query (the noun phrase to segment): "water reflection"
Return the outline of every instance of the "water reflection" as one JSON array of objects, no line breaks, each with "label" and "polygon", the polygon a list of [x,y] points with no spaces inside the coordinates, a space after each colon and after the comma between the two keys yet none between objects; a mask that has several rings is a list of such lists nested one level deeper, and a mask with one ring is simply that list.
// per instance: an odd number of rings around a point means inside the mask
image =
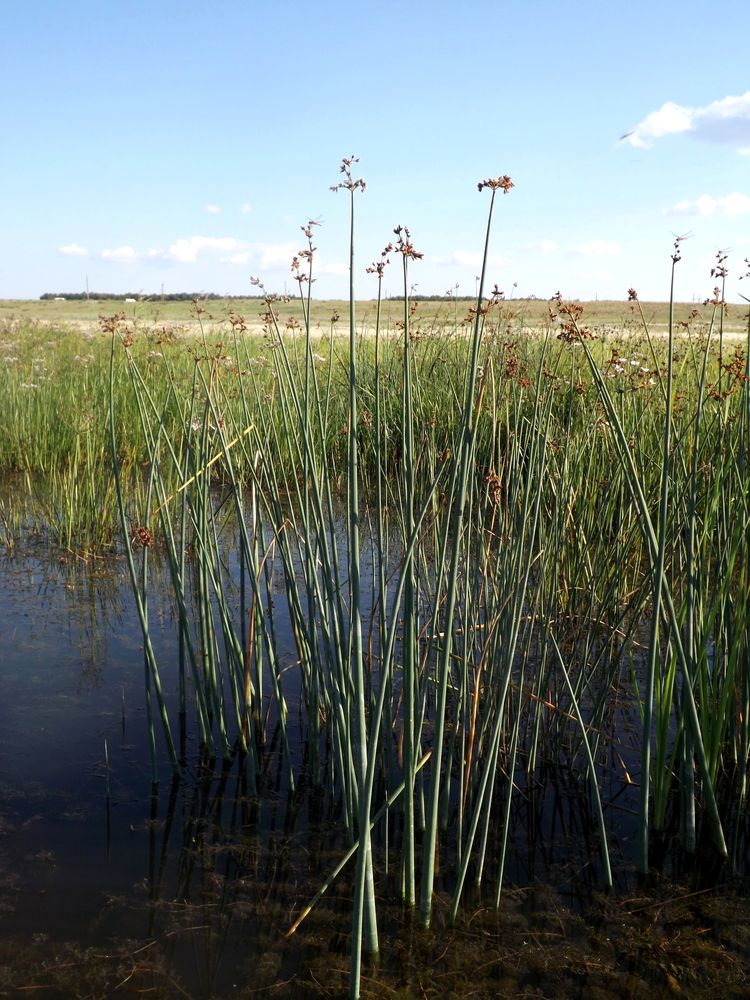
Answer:
[{"label": "water reflection", "polygon": [[[335,781],[323,786],[314,779],[334,766],[323,744],[317,757],[309,753],[302,724],[290,713],[289,731],[300,762],[292,791],[278,722],[271,713],[252,782],[241,753],[226,761],[206,758],[192,733],[183,730],[180,752],[187,764],[181,780],[151,788],[143,694],[143,650],[125,569],[115,561],[51,560],[30,550],[2,560],[0,579],[0,938],[0,983],[5,992],[35,987],[50,995],[136,995],[220,997],[273,989],[275,996],[331,995],[345,986],[351,902],[347,868],[290,942],[282,937],[350,846],[341,824]],[[620,760],[612,750],[612,768],[602,770],[608,812],[622,903],[599,896],[596,826],[584,775],[547,761],[528,777],[524,762],[517,765],[500,915],[494,909],[506,801],[499,790],[489,827],[483,893],[466,896],[466,912],[455,931],[446,930],[447,904],[439,902],[434,931],[421,936],[397,904],[402,817],[397,807],[386,812],[375,830],[379,896],[388,950],[380,970],[368,970],[370,996],[388,996],[398,986],[418,996],[427,981],[434,993],[471,972],[487,996],[533,987],[540,972],[527,948],[522,973],[520,943],[536,935],[550,954],[564,940],[569,955],[558,954],[559,975],[592,949],[592,936],[622,925],[624,904],[636,885],[627,860],[637,788],[622,781]],[[150,599],[156,649],[172,694],[177,690],[175,614],[155,558]],[[735,927],[750,925],[746,904],[727,895]],[[441,849],[448,857],[461,831],[457,820],[444,831]],[[745,955],[739,942],[727,943],[726,927],[711,932],[728,954]],[[444,900],[453,887],[453,874],[445,869],[436,886]],[[747,854],[747,817],[737,817],[739,850]],[[478,942],[491,956],[484,971],[474,968]],[[643,981],[645,991],[663,983],[652,969]],[[617,726],[627,742],[628,709],[624,707]]]}]

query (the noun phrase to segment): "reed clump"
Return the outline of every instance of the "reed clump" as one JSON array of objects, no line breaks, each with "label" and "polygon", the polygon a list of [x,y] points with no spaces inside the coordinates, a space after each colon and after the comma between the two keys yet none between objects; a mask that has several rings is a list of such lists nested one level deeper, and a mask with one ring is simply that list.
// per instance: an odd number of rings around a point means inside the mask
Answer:
[{"label": "reed clump", "polygon": [[[553,296],[543,332],[530,336],[511,321],[501,292],[485,294],[487,249],[494,214],[514,183],[505,175],[478,185],[490,201],[478,298],[467,319],[424,328],[410,300],[411,273],[421,259],[409,229],[400,225],[370,269],[377,301],[372,330],[358,330],[352,283],[347,337],[319,333],[311,291],[315,264],[312,222],[303,227],[304,246],[291,264],[299,289],[297,318],[292,324],[260,282],[262,335],[233,312],[220,339],[204,325],[197,308],[198,338],[160,341],[120,315],[107,319],[84,364],[68,337],[39,333],[60,374],[42,388],[25,388],[34,360],[7,366],[9,424],[0,463],[46,485],[30,515],[66,545],[100,542],[118,519],[142,627],[153,781],[158,781],[160,739],[176,775],[184,764],[185,732],[194,725],[205,754],[242,757],[252,795],[263,796],[272,755],[290,793],[304,785],[322,793],[350,846],[345,859],[354,858],[351,994],[358,995],[362,953],[379,951],[376,894],[394,871],[403,902],[429,927],[438,877],[454,921],[468,884],[502,898],[518,798],[530,803],[556,774],[586,803],[599,880],[610,887],[616,877],[610,845],[617,802],[633,812],[638,849],[630,861],[646,872],[671,838],[688,854],[739,863],[750,747],[749,540],[750,387],[747,344],[724,337],[726,261],[717,261],[718,288],[707,305],[679,327],[670,308],[666,338],[655,336],[633,290],[627,336],[593,334],[582,306]],[[177,622],[178,669],[166,686],[150,642],[149,579],[154,557],[168,567]],[[403,312],[395,329],[383,321],[381,283],[388,262],[403,273]],[[341,183],[350,211],[350,274],[354,277],[355,210],[365,190],[352,158],[343,161]],[[69,509],[53,512],[73,480],[81,486]],[[69,375],[82,364],[86,406]],[[671,302],[682,249],[673,248]]]}]

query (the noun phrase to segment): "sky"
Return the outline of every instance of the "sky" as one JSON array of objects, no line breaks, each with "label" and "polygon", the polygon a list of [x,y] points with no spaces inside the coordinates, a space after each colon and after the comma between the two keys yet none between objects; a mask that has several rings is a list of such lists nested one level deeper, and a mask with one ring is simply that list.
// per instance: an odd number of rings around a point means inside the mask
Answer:
[{"label": "sky", "polygon": [[[624,298],[633,286],[644,301],[668,299],[674,237],[685,236],[675,277],[677,299],[696,302],[711,295],[716,253],[728,250],[727,299],[750,295],[747,259],[750,254],[750,3],[728,0],[716,7],[688,0],[632,0],[627,5],[603,0],[383,0],[369,5],[323,0],[297,6],[272,0],[33,0],[0,0],[4,41],[0,72],[0,298],[34,298],[45,292],[206,292],[250,295],[254,276],[271,292],[297,293],[290,261],[308,243],[300,228],[314,220],[314,297],[344,297],[348,294],[349,198],[333,191],[342,157],[357,156],[353,174],[367,183],[355,196],[355,287],[358,298],[374,298],[377,281],[365,272],[402,225],[423,258],[409,261],[408,285],[417,294],[475,295],[491,193],[477,182],[509,174],[516,186],[496,201],[486,280],[510,297]],[[400,260],[392,259],[385,272],[384,294],[399,295],[404,281]]]}]

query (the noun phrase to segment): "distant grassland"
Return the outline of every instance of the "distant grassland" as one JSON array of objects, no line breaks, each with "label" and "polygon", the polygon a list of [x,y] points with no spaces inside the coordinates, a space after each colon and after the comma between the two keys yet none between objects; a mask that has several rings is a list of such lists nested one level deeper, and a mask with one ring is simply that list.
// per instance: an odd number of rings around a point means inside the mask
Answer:
[{"label": "distant grassland", "polygon": [[[188,332],[199,325],[194,305],[186,301],[161,301],[156,298],[144,298],[134,302],[115,300],[75,300],[71,301],[37,300],[0,300],[0,326],[36,324],[83,330],[97,329],[100,317],[123,313],[127,319],[145,327],[178,327]],[[413,327],[426,332],[431,328],[459,327],[466,324],[474,299],[411,299]],[[584,324],[597,332],[622,333],[643,324],[627,301],[608,300],[584,303]],[[226,322],[230,309],[245,318],[248,328],[260,331],[265,307],[260,298],[214,299],[202,303],[202,322],[211,326]],[[507,300],[504,307],[504,317],[510,329],[531,331],[545,328],[548,318],[549,302],[541,299]],[[341,300],[319,300],[312,303],[312,326],[328,331],[334,316],[336,328],[342,333],[348,328],[349,303]],[[640,302],[651,332],[666,331],[669,306],[667,302]],[[746,332],[747,307],[729,305],[725,318],[725,333]],[[383,302],[383,319],[386,327],[393,327],[403,319],[404,299],[393,298]],[[374,300],[362,300],[356,304],[357,325],[365,330],[374,325],[376,304]],[[276,305],[281,326],[300,315],[299,300],[293,298],[288,301],[279,300]],[[684,323],[704,311],[704,306],[694,303],[675,304],[675,322]]]}]

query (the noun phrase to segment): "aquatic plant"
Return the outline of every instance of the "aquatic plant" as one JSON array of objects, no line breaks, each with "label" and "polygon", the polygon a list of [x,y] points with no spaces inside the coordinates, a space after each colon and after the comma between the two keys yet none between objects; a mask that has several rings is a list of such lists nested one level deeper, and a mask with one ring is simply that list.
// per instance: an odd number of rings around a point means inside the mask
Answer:
[{"label": "aquatic plant", "polygon": [[[639,869],[661,864],[671,836],[690,857],[736,855],[746,798],[750,678],[746,624],[750,606],[748,507],[750,408],[747,343],[732,343],[725,329],[725,257],[716,260],[714,297],[692,316],[677,321],[674,301],[681,243],[673,247],[666,341],[661,338],[633,290],[623,335],[593,330],[581,305],[553,296],[543,329],[531,331],[497,287],[487,295],[487,248],[498,196],[514,187],[507,175],[479,183],[489,200],[479,293],[467,317],[459,317],[456,301],[439,325],[422,320],[410,289],[421,254],[409,229],[399,225],[369,270],[378,286],[371,326],[360,328],[354,298],[356,208],[365,190],[352,157],[343,160],[340,188],[348,197],[350,285],[346,337],[339,334],[340,313],[316,320],[314,223],[302,225],[303,245],[290,266],[299,291],[295,313],[256,278],[262,333],[232,311],[219,334],[196,302],[194,338],[170,340],[120,314],[107,319],[84,364],[70,346],[49,352],[84,378],[94,417],[77,407],[71,386],[33,382],[35,354],[7,370],[16,419],[2,459],[22,470],[37,497],[28,529],[0,505],[7,540],[26,530],[49,531],[68,548],[104,541],[116,515],[142,631],[152,782],[165,755],[175,776],[185,768],[187,735],[195,730],[204,757],[238,758],[251,796],[314,791],[341,833],[342,857],[289,933],[353,860],[350,992],[358,996],[362,963],[380,948],[377,899],[389,883],[422,928],[430,925],[437,892],[447,898],[449,923],[457,920],[469,886],[501,903],[520,810],[533,810],[559,783],[588,819],[569,851],[605,887],[617,880],[612,813],[621,801],[633,812]],[[164,566],[171,582],[175,622],[175,665],[157,662],[149,597],[153,564]],[[400,263],[403,292],[395,325],[384,316],[381,278],[395,260]],[[32,431],[40,436],[37,453],[22,442]]]}]

